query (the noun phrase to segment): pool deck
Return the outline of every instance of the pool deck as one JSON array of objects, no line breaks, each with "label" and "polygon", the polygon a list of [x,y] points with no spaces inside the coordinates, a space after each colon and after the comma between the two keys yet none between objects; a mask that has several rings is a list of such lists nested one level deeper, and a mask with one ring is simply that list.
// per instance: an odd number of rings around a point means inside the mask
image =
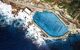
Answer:
[{"label": "pool deck", "polygon": [[[53,36],[53,37],[48,35],[44,30],[43,30],[33,21],[37,27],[39,27],[42,31],[42,32],[46,34],[44,35],[46,35],[50,38],[56,38],[54,37],[58,38],[61,38],[67,35],[68,32],[66,33],[62,36]],[[60,18],[58,19],[61,20],[63,22]],[[65,22],[64,25],[66,26]]]}]

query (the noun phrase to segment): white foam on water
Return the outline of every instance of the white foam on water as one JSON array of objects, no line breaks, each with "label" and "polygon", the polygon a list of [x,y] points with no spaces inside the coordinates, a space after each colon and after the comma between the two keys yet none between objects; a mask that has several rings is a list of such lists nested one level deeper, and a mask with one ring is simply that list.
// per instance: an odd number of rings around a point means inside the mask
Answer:
[{"label": "white foam on water", "polygon": [[[17,25],[18,22],[17,21],[14,25],[14,27],[21,27],[22,24],[22,27],[27,28],[26,32],[28,30],[27,35],[26,33],[26,38],[31,38],[29,39],[33,40],[33,43],[39,45],[37,46],[46,45],[45,41],[44,40],[41,36],[39,32],[38,34],[38,32],[35,25],[34,24],[30,26],[29,25],[28,22],[32,22],[32,16],[34,15],[30,15],[25,12],[21,10],[19,12],[17,16],[16,14],[14,18],[14,14],[12,14],[12,6],[7,4],[0,1],[0,13],[2,16],[6,16],[5,21],[7,22],[4,22],[8,24],[9,25],[11,25],[12,24],[14,20],[20,20],[18,19],[22,20],[18,23],[20,23],[20,25]],[[28,28],[26,27],[28,26],[30,27]],[[4,25],[5,25],[4,23],[3,26]],[[29,13],[30,13],[30,12],[29,11]],[[23,24],[24,24],[24,25],[23,26]]]}]

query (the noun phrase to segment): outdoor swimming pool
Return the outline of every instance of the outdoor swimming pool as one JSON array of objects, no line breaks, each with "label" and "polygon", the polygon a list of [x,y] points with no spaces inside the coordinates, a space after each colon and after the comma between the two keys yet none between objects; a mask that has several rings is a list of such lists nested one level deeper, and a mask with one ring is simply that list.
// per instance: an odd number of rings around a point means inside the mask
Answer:
[{"label": "outdoor swimming pool", "polygon": [[33,17],[33,21],[44,31],[50,36],[54,37],[57,36],[61,36],[68,32],[68,29],[66,25],[65,27],[65,24],[60,20],[58,16],[51,12],[46,11],[40,12],[37,11]]}]

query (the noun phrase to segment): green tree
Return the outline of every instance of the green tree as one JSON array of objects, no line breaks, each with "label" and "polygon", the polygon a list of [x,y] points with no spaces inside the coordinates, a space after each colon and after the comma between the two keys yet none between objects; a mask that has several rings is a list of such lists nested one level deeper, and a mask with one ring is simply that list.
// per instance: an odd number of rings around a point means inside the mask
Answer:
[{"label": "green tree", "polygon": [[[80,0],[71,0],[71,2],[68,3],[69,2],[64,1],[59,4],[59,6],[62,6],[62,8],[66,8],[68,10],[68,12],[74,18],[78,15],[78,18],[80,20]],[[79,14],[79,15],[78,14]]]},{"label": "green tree", "polygon": [[43,2],[53,2],[55,0],[40,0]]}]

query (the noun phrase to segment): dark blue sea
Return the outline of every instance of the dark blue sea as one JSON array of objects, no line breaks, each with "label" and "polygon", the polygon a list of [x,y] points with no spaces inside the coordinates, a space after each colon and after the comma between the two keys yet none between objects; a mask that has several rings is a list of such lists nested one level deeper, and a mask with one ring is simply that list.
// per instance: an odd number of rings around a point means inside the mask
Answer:
[{"label": "dark blue sea", "polygon": [[[18,28],[17,27],[14,27],[15,22],[18,22],[16,21],[14,22],[13,20],[13,23],[11,25],[6,24],[6,19],[4,18],[5,17],[0,14],[0,50],[80,50],[80,35],[78,34],[76,35],[74,34],[74,35],[69,35],[69,36],[66,41],[63,41],[59,39],[58,40],[53,40],[51,41],[51,40],[45,40],[46,43],[47,45],[45,46],[45,45],[43,45],[39,47],[35,44],[31,43],[34,42],[32,40],[25,37],[25,30],[22,29],[22,27]],[[6,16],[5,16],[6,17]],[[3,26],[4,25],[4,26]],[[47,48],[48,47],[48,48]]]}]

